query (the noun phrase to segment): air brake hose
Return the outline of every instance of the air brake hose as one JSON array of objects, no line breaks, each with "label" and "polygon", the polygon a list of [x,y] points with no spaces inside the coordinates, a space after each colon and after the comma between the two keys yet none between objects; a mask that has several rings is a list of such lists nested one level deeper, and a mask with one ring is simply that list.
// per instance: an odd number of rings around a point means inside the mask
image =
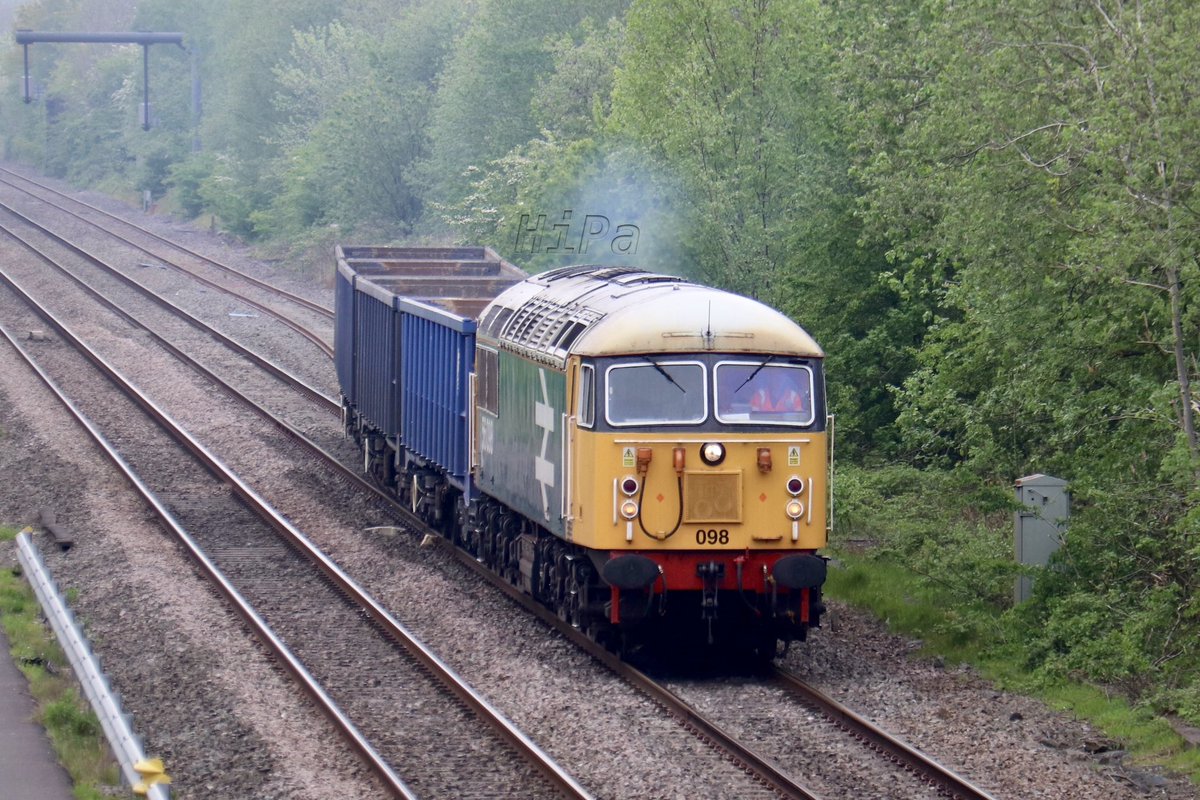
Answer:
[{"label": "air brake hose", "polygon": [[744,564],[743,557],[735,558],[736,572],[736,578],[738,594],[744,605],[758,617],[762,616],[761,610],[754,606],[745,596],[743,578],[743,568]]},{"label": "air brake hose", "polygon": [[642,503],[645,491],[648,475],[643,477],[642,484],[639,491],[638,498],[638,512],[637,517],[639,526],[642,532],[647,536],[657,541],[665,541],[675,534],[681,526],[683,513],[682,480],[682,473],[677,478],[678,487],[679,509],[677,521],[674,527],[671,531],[661,535],[652,534],[645,527],[642,518]]}]

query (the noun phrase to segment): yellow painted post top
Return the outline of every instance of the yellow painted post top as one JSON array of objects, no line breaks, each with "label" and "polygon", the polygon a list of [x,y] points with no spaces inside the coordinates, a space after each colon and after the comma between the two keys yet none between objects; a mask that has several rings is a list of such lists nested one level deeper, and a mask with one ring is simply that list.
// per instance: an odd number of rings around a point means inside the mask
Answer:
[{"label": "yellow painted post top", "polygon": [[133,765],[134,770],[144,779],[133,786],[133,792],[141,797],[148,794],[151,786],[158,785],[167,785],[171,783],[171,779],[165,771],[164,764],[160,758],[141,759]]}]

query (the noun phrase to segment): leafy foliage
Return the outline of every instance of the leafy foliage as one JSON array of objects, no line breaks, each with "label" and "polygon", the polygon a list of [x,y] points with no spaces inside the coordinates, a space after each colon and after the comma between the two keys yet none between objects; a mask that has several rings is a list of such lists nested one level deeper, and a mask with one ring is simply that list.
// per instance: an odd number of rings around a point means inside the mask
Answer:
[{"label": "leafy foliage", "polygon": [[559,3],[548,0],[483,0],[449,57],[441,74],[430,124],[432,151],[423,168],[430,199],[447,204],[471,192],[469,170],[482,168],[539,134],[532,110],[532,98],[540,80],[552,70],[554,42],[560,42],[563,35],[571,35],[584,20],[605,21],[624,10],[624,0],[602,0],[584,5]]},{"label": "leafy foliage", "polygon": [[908,566],[965,607],[985,606],[992,615],[1008,606],[1017,572],[1011,558],[1011,511],[1014,503],[1003,491],[965,472],[922,471],[908,466],[894,465],[867,470],[851,467],[840,470],[836,479],[835,544],[842,549],[867,549],[874,558]]},{"label": "leafy foliage", "polygon": [[864,187],[863,216],[867,235],[889,243],[899,281],[931,287],[932,317],[913,372],[898,392],[900,441],[918,463],[964,467],[982,475],[1007,476],[1043,470],[1072,479],[1077,511],[1060,570],[1044,575],[1040,597],[1025,611],[1031,663],[1051,673],[1082,675],[1132,690],[1193,685],[1197,621],[1187,599],[1198,567],[1194,546],[1197,455],[1190,383],[1195,373],[1196,319],[1196,216],[1189,211],[1198,141],[1195,130],[1179,124],[1194,101],[1183,77],[1195,57],[1180,37],[1200,31],[1200,17],[1155,3],[1137,7],[1056,1],[1012,7],[926,5],[916,10],[856,6],[845,45],[845,94],[860,101],[856,172]]}]

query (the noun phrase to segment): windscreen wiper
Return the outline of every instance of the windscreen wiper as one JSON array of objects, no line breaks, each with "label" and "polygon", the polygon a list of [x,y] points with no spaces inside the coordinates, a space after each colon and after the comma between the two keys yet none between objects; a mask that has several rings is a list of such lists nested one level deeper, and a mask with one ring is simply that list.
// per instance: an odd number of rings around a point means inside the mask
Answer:
[{"label": "windscreen wiper", "polygon": [[740,390],[757,376],[758,373],[769,363],[775,358],[775,354],[771,354],[760,364],[755,368],[747,378],[735,389],[735,393]]},{"label": "windscreen wiper", "polygon": [[678,388],[682,392],[686,394],[686,389],[681,385],[667,372],[663,366],[648,356],[643,356],[652,366],[672,384]]}]

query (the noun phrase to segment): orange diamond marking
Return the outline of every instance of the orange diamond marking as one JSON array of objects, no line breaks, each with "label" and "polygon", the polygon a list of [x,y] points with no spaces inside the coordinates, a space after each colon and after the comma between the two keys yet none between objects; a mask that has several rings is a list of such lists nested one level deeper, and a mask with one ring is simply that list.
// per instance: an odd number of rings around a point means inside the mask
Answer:
[{"label": "orange diamond marking", "polygon": [[663,502],[665,498],[663,494],[659,493],[656,497],[657,501],[661,503],[662,502]]},{"label": "orange diamond marking", "polygon": [[759,498],[760,502],[764,502],[767,500],[767,496],[764,492],[763,494],[760,494]]}]

